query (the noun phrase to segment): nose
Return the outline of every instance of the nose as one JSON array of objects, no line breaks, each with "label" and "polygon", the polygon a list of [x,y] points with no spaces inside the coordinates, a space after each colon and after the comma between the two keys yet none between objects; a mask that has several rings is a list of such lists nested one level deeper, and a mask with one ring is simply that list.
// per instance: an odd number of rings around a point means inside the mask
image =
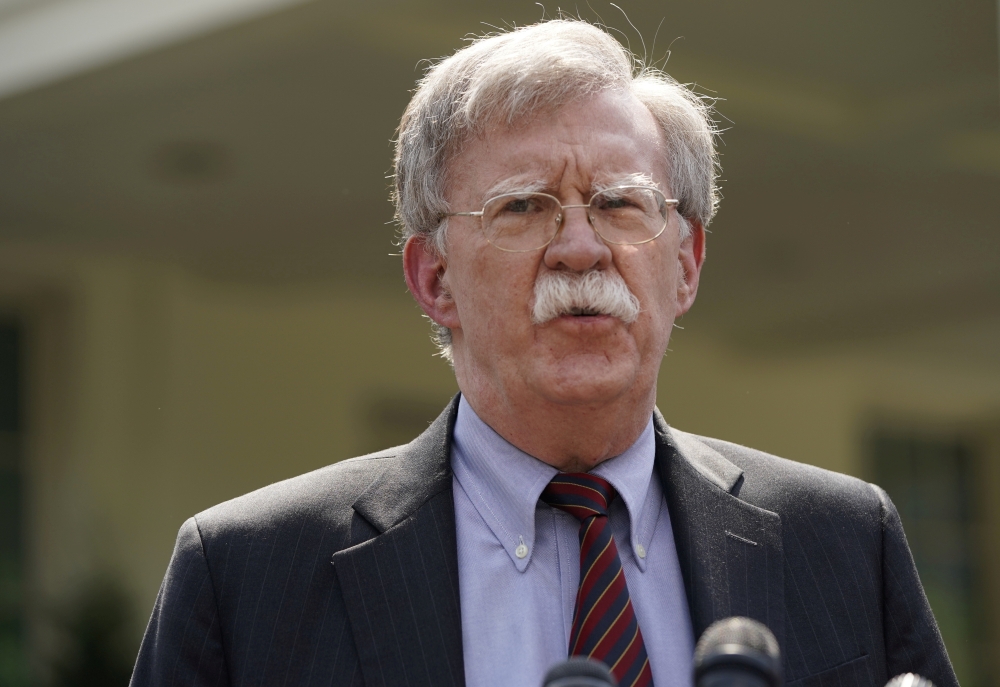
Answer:
[{"label": "nose", "polygon": [[612,253],[610,248],[596,232],[590,222],[587,207],[569,206],[562,209],[562,224],[555,238],[545,249],[544,261],[547,267],[554,270],[561,269],[582,272],[592,269],[605,269],[611,266]]}]

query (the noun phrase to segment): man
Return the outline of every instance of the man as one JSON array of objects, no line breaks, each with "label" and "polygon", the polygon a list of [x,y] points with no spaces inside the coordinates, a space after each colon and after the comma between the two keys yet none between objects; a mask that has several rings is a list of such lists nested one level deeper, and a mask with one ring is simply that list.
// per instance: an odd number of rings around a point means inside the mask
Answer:
[{"label": "man", "polygon": [[462,392],[429,429],[408,445],[347,461],[219,505],[184,523],[132,677],[134,685],[538,685],[547,667],[571,654],[593,655],[608,664],[621,685],[689,685],[694,640],[714,619],[747,615],[767,624],[781,643],[786,681],[799,685],[881,685],[897,673],[915,671],[944,687],[957,685],[890,500],[875,486],[723,442],[689,435],[669,427],[655,410],[656,380],[673,324],[694,302],[705,251],[705,229],[716,207],[714,131],[703,102],[663,74],[647,69],[634,76],[632,57],[606,33],[580,21],[551,21],[478,41],[428,71],[402,119],[397,147],[396,202],[405,238],[403,266],[410,291],[434,325]]}]

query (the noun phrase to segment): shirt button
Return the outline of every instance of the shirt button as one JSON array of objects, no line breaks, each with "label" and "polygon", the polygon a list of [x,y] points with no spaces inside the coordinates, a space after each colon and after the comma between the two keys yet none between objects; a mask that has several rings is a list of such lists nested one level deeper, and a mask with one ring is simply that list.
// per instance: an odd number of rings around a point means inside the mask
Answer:
[{"label": "shirt button", "polygon": [[635,549],[637,554],[639,558],[644,559],[646,556],[646,551],[644,547],[640,544],[638,544]]},{"label": "shirt button", "polygon": [[526,557],[528,553],[528,548],[523,542],[517,546],[515,550],[515,554],[517,558],[522,559]]}]

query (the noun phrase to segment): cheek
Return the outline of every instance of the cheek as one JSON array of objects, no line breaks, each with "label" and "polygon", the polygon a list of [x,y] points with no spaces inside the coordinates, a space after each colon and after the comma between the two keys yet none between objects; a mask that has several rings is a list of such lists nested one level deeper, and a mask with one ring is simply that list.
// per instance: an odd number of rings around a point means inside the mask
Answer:
[{"label": "cheek", "polygon": [[655,346],[665,346],[671,332],[676,314],[677,302],[677,291],[679,280],[679,266],[677,260],[671,265],[665,261],[649,266],[644,274],[643,293],[638,294],[643,310],[647,313],[650,338],[655,341]]},{"label": "cheek", "polygon": [[487,246],[485,250],[477,251],[464,262],[458,263],[463,265],[461,272],[455,275],[455,286],[461,291],[456,296],[459,308],[468,324],[485,321],[485,326],[496,327],[502,324],[510,326],[518,322],[521,315],[529,312],[535,274],[528,261],[516,261],[501,253],[494,255],[497,249]]},{"label": "cheek", "polygon": [[[665,299],[673,300],[676,296],[678,265],[676,253],[671,257],[668,253],[659,252],[649,255],[638,255],[634,257],[644,259],[636,260],[632,270],[634,285],[629,284],[635,291],[642,290],[642,294],[636,293],[642,298],[643,294],[654,301],[656,305],[662,305]],[[654,307],[654,303],[650,303],[650,307]],[[630,278],[626,277],[627,283]]]}]

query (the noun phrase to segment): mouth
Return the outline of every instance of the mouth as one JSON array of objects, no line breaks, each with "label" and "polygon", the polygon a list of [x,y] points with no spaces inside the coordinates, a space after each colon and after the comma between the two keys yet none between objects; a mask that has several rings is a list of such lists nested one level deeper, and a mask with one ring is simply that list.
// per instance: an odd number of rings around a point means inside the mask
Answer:
[{"label": "mouth", "polygon": [[595,309],[574,307],[570,309],[567,315],[575,317],[586,317],[599,316],[605,314]]}]

